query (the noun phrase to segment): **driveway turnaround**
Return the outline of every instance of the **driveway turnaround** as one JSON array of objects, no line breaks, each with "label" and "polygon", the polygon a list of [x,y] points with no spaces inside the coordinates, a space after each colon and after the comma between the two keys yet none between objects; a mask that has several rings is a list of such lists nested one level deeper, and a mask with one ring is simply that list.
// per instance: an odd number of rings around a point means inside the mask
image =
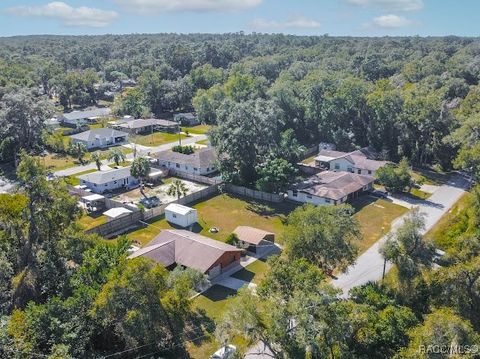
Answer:
[{"label": "driveway turnaround", "polygon": [[[448,212],[451,208],[465,192],[468,187],[468,183],[464,178],[459,175],[455,175],[452,179],[445,184],[441,186],[426,200],[414,200],[406,197],[402,197],[402,201],[408,202],[414,207],[419,207],[421,212],[425,213],[425,228],[424,233],[431,229],[440,219],[444,214]],[[382,279],[384,260],[378,250],[386,240],[388,236],[387,234],[378,241],[358,258],[355,264],[349,267],[346,273],[341,274],[332,284],[342,290],[344,298],[348,297],[348,293],[351,288],[364,284],[370,281],[376,281]],[[390,233],[394,233],[403,223],[403,217],[401,217],[393,223]],[[386,263],[386,272],[391,268],[391,263]]]}]

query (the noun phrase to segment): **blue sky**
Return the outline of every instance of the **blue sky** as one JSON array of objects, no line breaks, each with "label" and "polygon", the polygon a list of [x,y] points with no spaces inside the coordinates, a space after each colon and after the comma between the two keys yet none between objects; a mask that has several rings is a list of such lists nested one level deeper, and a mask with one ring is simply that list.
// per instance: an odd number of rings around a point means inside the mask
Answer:
[{"label": "blue sky", "polygon": [[408,35],[432,36],[443,35],[480,36],[480,28],[478,15],[480,11],[480,0],[65,0],[61,1],[35,0],[0,0],[0,36],[6,36],[36,34],[59,34],[154,33],[165,32],[188,33],[197,32],[220,33],[237,31],[318,35],[322,34],[359,36]]}]

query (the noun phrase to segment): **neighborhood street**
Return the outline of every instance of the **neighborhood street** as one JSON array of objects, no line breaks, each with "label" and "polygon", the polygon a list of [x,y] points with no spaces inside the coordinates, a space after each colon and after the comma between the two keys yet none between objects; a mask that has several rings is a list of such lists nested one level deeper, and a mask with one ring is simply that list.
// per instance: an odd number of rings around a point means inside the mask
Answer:
[{"label": "neighborhood street", "polygon": [[[350,289],[356,286],[364,284],[370,281],[375,281],[382,278],[384,261],[379,251],[380,246],[383,244],[389,235],[385,235],[358,258],[355,264],[349,267],[347,272],[339,275],[337,280],[332,281],[332,284],[339,288],[343,291],[343,297],[347,297]],[[419,207],[421,212],[425,213],[425,233],[433,227],[445,213],[447,213],[460,197],[465,193],[468,183],[463,177],[457,175],[451,179],[448,183],[441,186],[434,192],[430,198],[424,201],[405,198],[401,199]],[[400,218],[393,223],[391,232],[396,230],[402,223],[402,218]],[[387,263],[386,272],[391,268],[391,264]]]},{"label": "neighborhood street", "polygon": [[[179,144],[177,140],[169,143],[154,147],[149,147],[137,145],[137,154],[144,155],[156,153],[168,150]],[[83,166],[78,166],[72,167],[54,172],[55,175],[59,177],[70,176],[80,172],[96,169],[94,161]],[[189,138],[182,139],[182,145],[191,145],[199,141],[206,140],[208,136],[201,134],[191,134]],[[126,160],[133,160],[133,152],[126,155]],[[108,165],[112,161],[103,160],[101,165]],[[131,145],[125,145],[127,146],[131,148]]]}]

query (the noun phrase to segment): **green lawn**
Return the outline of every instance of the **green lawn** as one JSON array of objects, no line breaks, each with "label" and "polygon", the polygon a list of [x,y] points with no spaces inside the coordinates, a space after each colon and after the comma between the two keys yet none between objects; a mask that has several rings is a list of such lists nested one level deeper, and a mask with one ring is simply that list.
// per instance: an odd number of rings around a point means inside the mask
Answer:
[{"label": "green lawn", "polygon": [[85,213],[84,214],[77,222],[81,229],[86,230],[96,227],[102,224],[106,223],[107,217],[101,214],[90,215]]},{"label": "green lawn", "polygon": [[469,220],[467,210],[471,205],[472,196],[469,192],[463,195],[451,209],[451,210],[444,214],[438,222],[425,234],[425,238],[434,242],[436,246],[437,246],[443,250],[447,250],[451,247],[458,236],[465,232],[468,226]]},{"label": "green lawn", "polygon": [[182,127],[181,130],[182,131],[184,132],[187,131],[191,134],[204,134],[208,132],[213,127],[210,125],[202,124],[204,125],[199,125],[191,127]]},{"label": "green lawn", "polygon": [[412,176],[414,180],[418,183],[422,184],[435,185],[441,185],[445,183],[449,178],[448,174],[433,170],[434,169],[415,168],[412,172]]},{"label": "green lawn", "polygon": [[[221,319],[225,313],[229,305],[236,294],[236,291],[219,285],[215,285],[193,300],[193,308],[199,312],[202,323],[196,323],[201,325],[203,330],[201,334],[197,336],[197,340],[192,340],[187,342],[187,349],[191,357],[197,359],[206,359],[223,345],[217,342],[213,334],[215,325],[213,321],[217,321]],[[247,350],[249,343],[242,338],[237,337],[231,341],[241,353]]]},{"label": "green lawn", "polygon": [[266,259],[260,259],[247,266],[243,269],[233,274],[232,277],[249,282],[257,284],[261,282],[264,277],[269,269],[269,265],[266,263]]},{"label": "green lawn", "polygon": [[179,138],[183,139],[187,137],[183,134],[176,134],[160,132],[156,132],[148,135],[143,135],[132,136],[130,140],[132,142],[140,145],[153,147],[172,142],[179,141]]},{"label": "green lawn", "polygon": [[[226,194],[221,194],[193,205],[198,212],[198,224],[194,231],[217,240],[225,241],[228,235],[239,225],[246,225],[272,232],[276,234],[276,240],[280,243],[284,227],[284,222],[288,214],[298,206],[288,202],[277,204],[268,203]],[[154,238],[162,229],[167,229],[172,227],[163,216],[149,222],[151,225],[129,233],[128,235],[129,239],[137,241],[144,245]],[[217,233],[210,233],[209,229],[216,226],[220,231]]]},{"label": "green lawn", "polygon": [[416,199],[420,199],[424,200],[429,198],[431,195],[432,194],[421,190],[417,188],[412,188],[409,193],[410,196]]},{"label": "green lawn", "polygon": [[363,196],[353,202],[352,204],[356,210],[354,216],[358,221],[363,235],[363,239],[359,245],[360,254],[369,248],[385,234],[389,232],[393,220],[408,212],[407,208],[395,204],[383,199],[377,199],[371,196]]},{"label": "green lawn", "polygon": [[201,145],[207,145],[207,147],[210,143],[209,139],[204,139],[206,140],[203,140],[196,142],[196,144]]},{"label": "green lawn", "polygon": [[314,155],[309,157],[301,161],[301,163],[305,164],[309,164],[316,161],[313,160],[319,155],[317,154]]},{"label": "green lawn", "polygon": [[67,183],[72,186],[75,186],[80,184],[80,180],[78,177],[78,176],[90,173],[96,172],[98,170],[96,169],[90,169],[92,170],[88,170],[77,173],[75,175],[69,176],[64,178]]}]

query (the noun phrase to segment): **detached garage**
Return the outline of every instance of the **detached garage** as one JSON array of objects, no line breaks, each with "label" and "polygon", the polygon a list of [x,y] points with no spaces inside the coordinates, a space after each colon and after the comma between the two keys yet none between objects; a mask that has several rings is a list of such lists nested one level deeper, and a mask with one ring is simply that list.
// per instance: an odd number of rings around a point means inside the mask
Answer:
[{"label": "detached garage", "polygon": [[165,208],[165,216],[167,221],[171,223],[179,226],[185,228],[191,226],[197,222],[197,210],[189,207],[178,204],[172,203]]}]

